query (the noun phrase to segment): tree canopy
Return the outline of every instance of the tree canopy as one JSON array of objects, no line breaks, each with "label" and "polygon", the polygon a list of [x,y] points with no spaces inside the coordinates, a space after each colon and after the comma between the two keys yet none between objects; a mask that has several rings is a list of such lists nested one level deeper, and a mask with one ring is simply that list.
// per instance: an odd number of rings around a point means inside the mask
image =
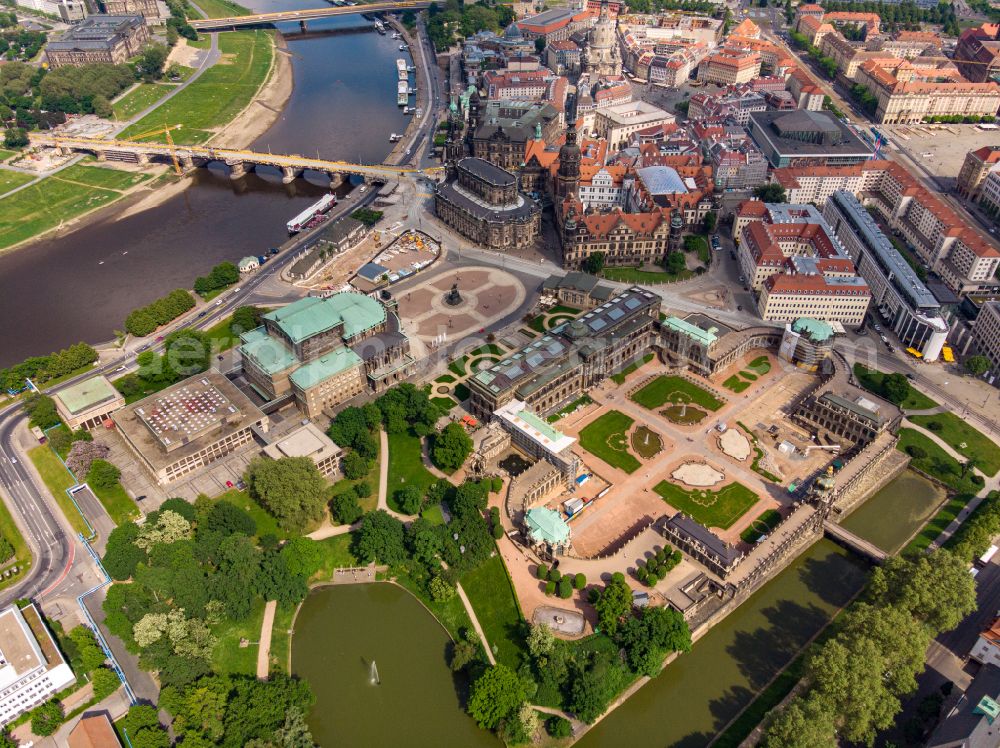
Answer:
[{"label": "tree canopy", "polygon": [[311,524],[323,519],[326,500],[326,484],[313,461],[307,457],[289,457],[276,460],[257,458],[248,465],[245,477],[251,497],[276,517],[280,526],[288,531],[301,532]]},{"label": "tree canopy", "polygon": [[525,699],[524,688],[516,673],[506,666],[500,664],[488,668],[473,684],[467,707],[469,713],[482,728],[495,729],[502,720],[511,716]]}]

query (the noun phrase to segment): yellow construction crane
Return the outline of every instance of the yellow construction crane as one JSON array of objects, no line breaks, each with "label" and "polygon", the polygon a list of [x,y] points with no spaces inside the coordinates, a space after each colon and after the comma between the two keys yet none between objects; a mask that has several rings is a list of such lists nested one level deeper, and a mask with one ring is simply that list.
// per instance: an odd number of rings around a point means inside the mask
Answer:
[{"label": "yellow construction crane", "polygon": [[172,139],[170,132],[175,129],[179,129],[183,126],[178,124],[176,125],[166,125],[162,128],[142,133],[126,138],[120,138],[126,142],[137,142],[143,138],[155,135],[164,135],[171,157],[175,172],[179,176],[183,174],[179,161],[176,154],[176,147]]}]

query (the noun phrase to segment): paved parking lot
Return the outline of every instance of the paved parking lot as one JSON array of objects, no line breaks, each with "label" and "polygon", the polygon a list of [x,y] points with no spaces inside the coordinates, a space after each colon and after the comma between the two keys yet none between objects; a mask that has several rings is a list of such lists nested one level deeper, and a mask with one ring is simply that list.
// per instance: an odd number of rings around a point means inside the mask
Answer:
[{"label": "paved parking lot", "polygon": [[1000,140],[1000,131],[982,131],[974,125],[882,125],[893,146],[906,151],[912,159],[918,160],[931,172],[937,176],[947,178],[949,188],[954,189],[954,180],[958,175],[967,153],[987,145],[996,145]]}]

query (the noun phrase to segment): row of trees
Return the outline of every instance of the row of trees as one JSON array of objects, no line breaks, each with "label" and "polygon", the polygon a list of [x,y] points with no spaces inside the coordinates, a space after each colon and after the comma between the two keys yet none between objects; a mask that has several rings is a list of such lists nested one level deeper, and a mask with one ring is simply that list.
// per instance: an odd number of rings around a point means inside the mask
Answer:
[{"label": "row of trees", "polygon": [[195,300],[188,291],[181,289],[176,289],[165,296],[141,308],[134,310],[127,316],[124,326],[125,331],[138,337],[144,337],[155,331],[159,327],[172,321],[195,306]]},{"label": "row of trees", "polygon": [[805,51],[809,57],[815,61],[823,71],[828,78],[834,79],[837,73],[838,68],[836,60],[831,57],[823,55],[822,52],[809,41],[808,37],[796,31],[790,31],[789,34],[792,41],[796,47]]},{"label": "row of trees", "polygon": [[954,3],[943,1],[932,7],[923,7],[910,0],[898,3],[865,1],[861,2],[845,2],[841,0],[824,0],[821,4],[826,12],[865,12],[878,14],[882,20],[881,27],[883,31],[893,32],[899,29],[919,30],[922,23],[941,25],[945,34],[958,35],[959,31]]},{"label": "row of trees", "polygon": [[805,687],[769,725],[762,744],[771,748],[811,745],[834,745],[840,742],[873,744],[877,732],[890,727],[901,708],[900,699],[917,690],[916,676],[924,670],[926,649],[937,635],[951,629],[976,608],[975,585],[967,570],[968,560],[944,550],[909,558],[891,557],[884,566],[875,570],[862,601],[852,606],[843,617],[837,634],[809,654],[805,668]]},{"label": "row of trees", "polygon": [[629,11],[637,13],[657,13],[670,10],[679,10],[684,12],[711,15],[715,14],[719,9],[717,4],[703,0],[628,0],[627,4]]},{"label": "row of trees", "polygon": [[203,296],[213,291],[227,287],[239,281],[240,274],[236,265],[227,261],[218,264],[205,276],[196,277],[193,288],[195,292]]},{"label": "row of trees", "polygon": [[20,363],[8,368],[0,370],[0,387],[6,390],[18,390],[25,386],[25,380],[30,378],[36,385],[43,385],[52,380],[69,374],[97,361],[98,357],[97,351],[91,346],[81,342],[44,356],[31,357]]},{"label": "row of trees", "polygon": [[300,536],[280,546],[278,538],[270,534],[257,538],[256,522],[246,511],[226,501],[200,497],[193,505],[181,499],[168,499],[159,510],[149,514],[141,527],[133,523],[121,525],[110,533],[102,563],[115,581],[131,580],[126,584],[113,584],[104,604],[108,629],[123,640],[130,651],[139,654],[142,667],[158,672],[163,685],[184,685],[211,672],[211,659],[216,640],[214,631],[223,620],[242,621],[251,614],[255,600],[275,600],[284,605],[294,605],[306,597],[308,580],[322,564],[322,551],[316,542]]}]

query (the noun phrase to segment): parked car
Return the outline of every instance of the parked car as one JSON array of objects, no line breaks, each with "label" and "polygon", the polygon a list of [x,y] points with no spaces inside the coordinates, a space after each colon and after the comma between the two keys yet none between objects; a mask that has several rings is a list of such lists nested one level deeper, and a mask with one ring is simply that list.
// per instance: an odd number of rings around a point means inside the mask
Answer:
[{"label": "parked car", "polygon": [[231,489],[234,488],[234,484],[232,481],[228,480],[225,483],[226,487]]}]

